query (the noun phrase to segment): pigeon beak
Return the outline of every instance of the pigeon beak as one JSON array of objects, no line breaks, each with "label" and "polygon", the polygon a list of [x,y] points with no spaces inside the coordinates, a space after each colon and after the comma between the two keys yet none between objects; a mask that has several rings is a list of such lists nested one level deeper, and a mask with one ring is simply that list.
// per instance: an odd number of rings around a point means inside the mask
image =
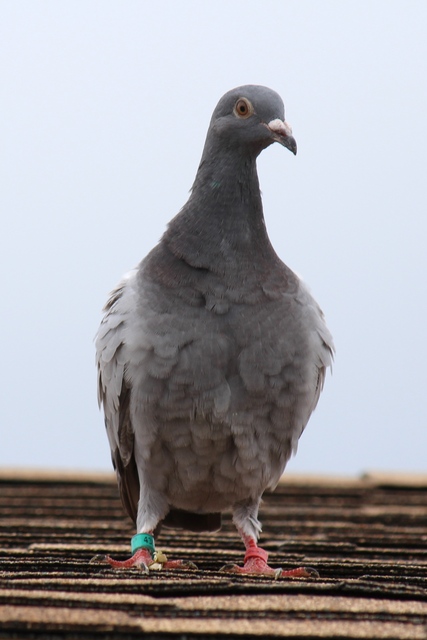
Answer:
[{"label": "pigeon beak", "polygon": [[266,124],[267,128],[271,131],[274,141],[279,142],[283,146],[290,150],[295,156],[297,152],[297,145],[295,140],[292,134],[292,130],[290,126],[287,122],[280,119],[275,119]]}]

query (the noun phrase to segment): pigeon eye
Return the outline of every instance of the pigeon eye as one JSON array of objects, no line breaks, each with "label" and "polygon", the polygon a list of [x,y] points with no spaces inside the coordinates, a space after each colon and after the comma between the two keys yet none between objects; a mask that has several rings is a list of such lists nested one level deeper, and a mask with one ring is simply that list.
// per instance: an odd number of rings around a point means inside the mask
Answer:
[{"label": "pigeon eye", "polygon": [[247,118],[253,114],[254,110],[252,104],[245,98],[240,98],[236,103],[234,108],[234,112],[238,117],[243,118]]}]

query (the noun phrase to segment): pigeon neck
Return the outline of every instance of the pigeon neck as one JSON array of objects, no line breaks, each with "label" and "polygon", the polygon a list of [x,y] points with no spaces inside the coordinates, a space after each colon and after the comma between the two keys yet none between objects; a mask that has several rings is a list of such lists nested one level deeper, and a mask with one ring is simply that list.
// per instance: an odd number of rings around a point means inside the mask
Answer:
[{"label": "pigeon neck", "polygon": [[231,148],[226,150],[222,149],[220,153],[204,153],[202,157],[192,190],[192,194],[188,204],[195,202],[199,203],[203,201],[204,205],[215,210],[218,216],[224,211],[228,215],[234,213],[243,208],[245,216],[262,216],[262,206],[256,164],[256,158],[249,155],[242,156],[241,150]]},{"label": "pigeon neck", "polygon": [[235,275],[243,269],[251,270],[256,254],[266,267],[277,258],[267,235],[264,219],[256,165],[256,157],[242,157],[231,150],[216,157],[211,151],[210,155],[203,155],[196,177],[190,198],[179,214],[172,220],[165,235],[164,240],[174,255],[194,267],[232,271]]}]

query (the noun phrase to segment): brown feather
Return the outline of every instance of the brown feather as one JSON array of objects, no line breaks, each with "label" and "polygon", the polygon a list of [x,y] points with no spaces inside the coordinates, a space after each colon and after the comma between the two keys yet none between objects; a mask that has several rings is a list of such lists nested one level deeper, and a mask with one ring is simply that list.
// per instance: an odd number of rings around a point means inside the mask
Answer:
[{"label": "brown feather", "polygon": [[116,449],[112,458],[114,468],[116,472],[120,496],[124,509],[134,523],[136,523],[137,512],[139,496],[139,480],[137,468],[133,454],[127,466],[124,466],[118,449]]},{"label": "brown feather", "polygon": [[138,505],[140,488],[138,472],[134,456],[134,435],[131,424],[129,411],[130,403],[130,390],[123,380],[119,409],[119,431],[118,436],[119,442],[119,446],[113,453],[112,458],[117,477],[120,495],[125,510],[134,523],[136,523]]}]

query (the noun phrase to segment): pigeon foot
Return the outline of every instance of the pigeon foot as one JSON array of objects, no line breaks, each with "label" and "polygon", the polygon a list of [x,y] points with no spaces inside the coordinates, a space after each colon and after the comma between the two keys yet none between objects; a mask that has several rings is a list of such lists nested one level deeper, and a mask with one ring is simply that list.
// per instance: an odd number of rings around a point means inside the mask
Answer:
[{"label": "pigeon foot", "polygon": [[263,575],[271,577],[275,579],[284,578],[318,578],[319,574],[314,568],[308,567],[300,567],[290,570],[274,569],[267,564],[268,554],[264,549],[256,546],[250,546],[245,555],[243,568],[237,565],[227,565],[221,570],[242,575]]},{"label": "pigeon foot", "polygon": [[137,568],[142,570],[143,572],[148,573],[149,568],[153,563],[153,559],[148,549],[141,548],[137,550],[131,557],[125,560],[116,560],[107,555],[97,555],[92,558],[90,562],[93,563],[102,564],[106,563],[115,569],[128,569]]},{"label": "pigeon foot", "polygon": [[136,568],[147,574],[151,571],[164,569],[169,570],[177,569],[186,570],[193,570],[198,568],[192,561],[174,560],[168,560],[166,556],[160,551],[156,551],[153,557],[148,549],[142,548],[136,551],[131,557],[123,561],[114,559],[107,555],[103,556],[96,556],[90,561],[93,563],[106,563],[115,569],[123,570]]}]

